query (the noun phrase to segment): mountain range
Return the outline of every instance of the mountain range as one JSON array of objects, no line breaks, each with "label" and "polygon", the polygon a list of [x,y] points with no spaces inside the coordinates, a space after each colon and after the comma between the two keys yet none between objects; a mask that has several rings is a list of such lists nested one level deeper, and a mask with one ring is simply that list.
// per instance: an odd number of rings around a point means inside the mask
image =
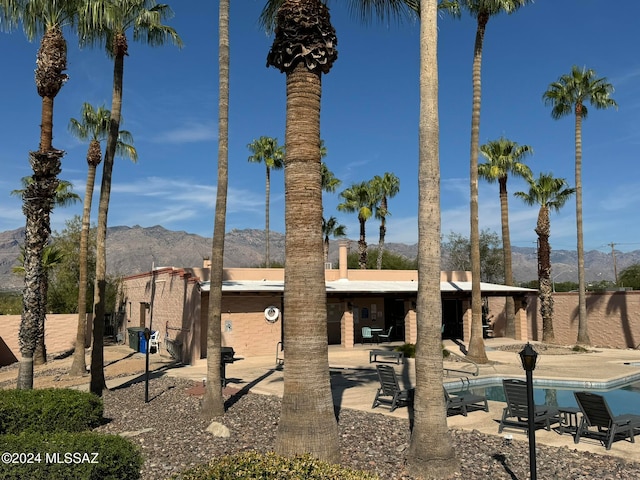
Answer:
[{"label": "mountain range", "polygon": [[[211,255],[212,239],[181,231],[170,231],[161,226],[141,227],[116,226],[108,228],[107,239],[107,274],[127,276],[148,271],[154,266],[195,267],[202,266],[203,260]],[[226,233],[224,263],[225,267],[255,267],[264,263],[265,241],[265,231],[256,229],[234,229]],[[619,274],[625,267],[640,262],[640,250],[625,252],[616,251],[614,255],[594,250],[585,252],[585,276],[587,283],[614,279],[614,261]],[[0,290],[18,290],[22,288],[22,279],[10,271],[20,253],[20,246],[24,240],[24,227],[14,230],[0,232]],[[513,247],[513,270],[516,283],[537,279],[537,258],[535,248]],[[577,255],[575,251],[563,250],[552,250],[553,279],[558,282],[577,281]],[[270,236],[270,256],[272,262],[284,263],[285,234],[271,231]],[[417,255],[417,244],[385,243],[385,249],[413,260]],[[336,267],[338,254],[337,241],[331,241],[329,259]],[[357,240],[351,240],[352,252],[357,248]]]}]

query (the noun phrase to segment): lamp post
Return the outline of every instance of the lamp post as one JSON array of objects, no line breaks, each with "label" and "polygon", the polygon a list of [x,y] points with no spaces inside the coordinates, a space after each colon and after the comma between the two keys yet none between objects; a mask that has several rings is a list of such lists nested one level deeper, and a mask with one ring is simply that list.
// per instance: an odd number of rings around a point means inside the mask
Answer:
[{"label": "lamp post", "polygon": [[529,446],[530,468],[530,480],[537,480],[535,433],[535,408],[533,390],[533,384],[532,373],[535,368],[538,354],[528,341],[526,345],[519,353],[523,368],[526,373],[527,401],[528,407],[528,430]]}]

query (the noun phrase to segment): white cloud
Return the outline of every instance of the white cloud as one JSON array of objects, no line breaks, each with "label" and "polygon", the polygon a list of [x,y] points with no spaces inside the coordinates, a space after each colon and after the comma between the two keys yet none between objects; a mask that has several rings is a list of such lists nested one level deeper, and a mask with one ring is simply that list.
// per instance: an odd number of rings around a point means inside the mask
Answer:
[{"label": "white cloud", "polygon": [[185,122],[186,124],[177,128],[163,132],[153,138],[152,141],[158,143],[168,143],[179,144],[200,142],[207,141],[217,141],[217,127],[215,123],[209,122],[202,123],[192,122]]}]

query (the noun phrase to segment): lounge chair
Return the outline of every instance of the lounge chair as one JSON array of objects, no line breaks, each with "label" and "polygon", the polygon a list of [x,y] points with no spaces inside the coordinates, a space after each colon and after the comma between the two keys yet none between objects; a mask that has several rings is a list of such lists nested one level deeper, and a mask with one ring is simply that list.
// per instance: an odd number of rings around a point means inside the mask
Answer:
[{"label": "lounge chair", "polygon": [[466,416],[470,409],[476,410],[480,409],[488,412],[489,410],[486,396],[468,393],[452,395],[444,388],[444,393],[446,402],[447,414],[454,414],[459,412]]},{"label": "lounge chair", "polygon": [[600,395],[588,392],[573,392],[582,414],[582,417],[574,438],[574,442],[578,444],[581,437],[593,438],[601,441],[608,451],[611,447],[612,443],[617,440],[624,440],[628,438],[633,443],[635,442],[634,435],[640,431],[640,415],[631,414],[613,415],[604,397]]},{"label": "lounge chair", "polygon": [[377,391],[372,407],[372,409],[382,404],[387,404],[390,408],[391,413],[398,407],[407,406],[413,402],[414,389],[401,389],[398,382],[395,371],[390,365],[377,365],[377,371],[380,383],[380,386]]},{"label": "lounge chair", "polygon": [[[504,379],[503,386],[507,405],[504,409],[500,423],[498,433],[502,433],[505,426],[522,429],[527,433],[529,429],[529,419],[526,382],[522,380],[512,379]],[[561,418],[558,408],[546,405],[535,405],[535,409],[534,424],[536,428],[544,426],[546,430],[550,430],[551,425],[557,423],[561,424]]]}]

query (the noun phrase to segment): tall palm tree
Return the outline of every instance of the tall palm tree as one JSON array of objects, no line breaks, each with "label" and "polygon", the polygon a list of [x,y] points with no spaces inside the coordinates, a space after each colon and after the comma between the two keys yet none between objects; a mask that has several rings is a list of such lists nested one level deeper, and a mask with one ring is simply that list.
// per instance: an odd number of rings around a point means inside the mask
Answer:
[{"label": "tall palm tree", "polygon": [[577,344],[590,345],[587,322],[584,261],[582,195],[582,120],[587,118],[588,112],[586,102],[597,109],[617,107],[617,103],[611,98],[614,88],[605,78],[596,78],[595,70],[573,66],[570,73],[562,75],[557,81],[552,83],[543,95],[544,103],[552,107],[551,118],[558,119],[574,113],[575,117],[575,175],[578,275],[579,312]]},{"label": "tall palm tree", "polygon": [[[534,150],[528,145],[520,145],[503,137],[480,146],[481,154],[489,161],[478,166],[478,175],[490,183],[498,182],[500,203],[504,265],[504,284],[513,285],[512,257],[509,226],[507,184],[509,174],[527,179],[532,175],[530,168],[521,161]],[[515,338],[515,311],[513,297],[506,297],[505,311],[506,315],[506,329],[505,336]]]},{"label": "tall palm tree", "polygon": [[284,147],[278,145],[277,138],[262,136],[259,139],[255,140],[246,146],[254,153],[248,157],[248,161],[254,163],[264,163],[266,170],[265,203],[265,233],[266,237],[265,258],[265,267],[270,268],[269,227],[270,195],[270,182],[271,170],[281,170],[284,166]]},{"label": "tall palm tree", "polygon": [[420,109],[419,132],[419,162],[418,177],[419,187],[418,210],[418,287],[416,307],[417,321],[417,336],[415,360],[416,386],[414,402],[414,418],[409,447],[406,454],[407,469],[418,478],[450,478],[458,469],[458,464],[447,424],[446,409],[442,393],[443,369],[441,346],[442,305],[440,286],[440,272],[441,240],[438,92],[437,31],[437,0],[421,0],[420,5]]},{"label": "tall palm tree", "polygon": [[16,388],[33,389],[33,356],[36,348],[38,335],[46,313],[46,299],[41,297],[41,282],[46,281],[42,265],[42,254],[50,233],[51,200],[54,196],[58,183],[57,175],[61,172],[61,159],[65,152],[52,147],[54,100],[68,77],[65,73],[67,62],[66,42],[63,33],[63,28],[74,25],[77,17],[77,0],[62,1],[40,0],[0,0],[0,28],[9,31],[20,23],[29,41],[42,34],[36,60],[35,81],[37,91],[42,100],[39,149],[35,152],[29,152],[29,159],[33,172],[34,182],[28,186],[23,197],[23,212],[26,218],[25,237],[25,283],[23,291],[23,309],[19,335],[21,357]]},{"label": "tall palm tree", "polygon": [[124,59],[128,54],[128,43],[127,32],[132,31],[134,40],[154,46],[161,46],[168,42],[181,47],[182,41],[174,28],[161,23],[174,14],[167,4],[157,4],[156,0],[94,0],[85,4],[84,21],[81,25],[80,38],[84,44],[106,44],[106,54],[114,60],[114,72],[110,124],[103,167],[99,204],[96,240],[96,286],[94,300],[93,346],[92,350],[90,391],[100,396],[105,387],[103,342],[106,299],[106,244],[107,218],[111,187],[113,166],[120,129],[123,85]]},{"label": "tall palm tree", "polygon": [[515,196],[520,198],[528,205],[540,205],[535,231],[538,236],[538,269],[540,310],[543,322],[543,342],[552,343],[555,341],[553,327],[553,303],[551,273],[551,247],[549,242],[550,232],[550,210],[558,212],[575,192],[575,188],[570,188],[565,179],[556,178],[550,173],[546,174],[541,173],[537,179],[528,178],[529,192],[515,192]]},{"label": "tall palm tree", "polygon": [[338,223],[338,220],[332,216],[328,219],[322,218],[322,232],[324,236],[323,250],[324,254],[324,259],[325,265],[328,261],[330,236],[333,236],[335,238],[344,237],[346,234],[346,227],[343,225]]},{"label": "tall palm tree", "polygon": [[375,193],[380,199],[375,208],[375,217],[380,220],[378,253],[376,266],[379,271],[382,267],[382,261],[386,231],[386,217],[390,215],[388,208],[388,199],[393,197],[399,192],[400,184],[399,178],[392,173],[386,172],[382,177],[375,175],[371,182],[371,186]]},{"label": "tall palm tree", "polygon": [[[82,141],[90,140],[86,157],[88,169],[83,206],[80,241],[78,292],[78,320],[76,340],[73,361],[69,372],[73,377],[86,374],[85,348],[87,301],[88,255],[90,228],[90,217],[97,166],[102,162],[101,142],[106,140],[108,136],[111,112],[102,105],[96,109],[90,104],[85,102],[82,107],[80,120],[71,117],[68,128],[71,134]],[[137,152],[133,145],[133,138],[130,132],[121,129],[116,147],[116,154],[137,162]]]},{"label": "tall palm tree", "polygon": [[285,142],[285,238],[284,339],[287,350],[287,366],[285,370],[282,409],[276,440],[276,452],[286,455],[307,452],[318,458],[332,462],[339,461],[338,432],[330,386],[328,362],[326,297],[323,260],[320,116],[321,82],[322,74],[328,73],[337,57],[337,40],[327,7],[319,0],[283,0],[277,9],[275,38],[267,58],[267,64],[286,74],[287,98]]},{"label": "tall palm tree", "polygon": [[[61,260],[60,256],[56,254],[56,250],[52,251],[48,244],[43,249],[42,266],[44,275],[41,279],[40,291],[44,302],[44,315],[38,319],[38,330],[35,350],[33,356],[34,365],[40,365],[46,363],[47,358],[45,340],[46,309],[49,277],[50,270],[58,264]],[[58,179],[58,184],[55,190],[54,196],[51,200],[49,212],[56,207],[65,207],[73,204],[80,200],[80,197],[74,192],[72,183],[68,181]],[[33,176],[21,177],[22,188],[9,192],[13,196],[23,197],[27,190],[34,182]],[[24,275],[25,252],[21,252],[20,268],[20,272]],[[56,260],[57,262],[52,263],[48,260]]]},{"label": "tall palm tree", "polygon": [[[421,15],[421,83],[420,160],[419,178],[421,182],[419,216],[422,235],[419,244],[421,262],[419,268],[420,275],[418,303],[418,340],[416,354],[416,379],[415,416],[407,458],[408,468],[417,476],[430,475],[434,478],[446,478],[456,471],[457,463],[447,425],[444,399],[436,385],[442,385],[443,376],[440,331],[442,319],[440,284],[440,229],[439,180],[437,95],[437,0],[424,0],[418,4],[418,0],[352,0],[351,5],[357,7],[354,11],[363,13],[363,19],[373,15],[383,18],[389,15],[398,15],[419,11]],[[271,4],[283,1],[274,0]]]},{"label": "tall palm tree", "polygon": [[478,217],[478,165],[481,99],[481,71],[483,46],[486,27],[490,18],[503,12],[510,14],[534,0],[454,0],[446,2],[447,10],[455,16],[459,16],[462,10],[466,11],[477,20],[477,27],[474,48],[472,76],[473,92],[471,130],[470,155],[470,230],[472,277],[472,313],[471,332],[468,348],[468,357],[478,363],[488,363],[483,339],[482,318],[482,302],[480,284],[479,218]]},{"label": "tall palm tree", "polygon": [[352,185],[339,194],[343,201],[337,207],[338,211],[350,213],[357,213],[359,224],[359,239],[358,243],[359,261],[359,266],[362,270],[367,268],[366,222],[373,214],[376,198],[369,182],[364,181]]},{"label": "tall palm tree", "polygon": [[215,214],[210,274],[210,285],[207,336],[207,380],[205,392],[201,406],[201,411],[204,416],[211,418],[222,415],[224,411],[224,402],[222,394],[222,382],[220,369],[221,353],[221,321],[224,243],[226,220],[226,210],[228,183],[228,148],[229,92],[229,57],[230,53],[229,22],[230,0],[220,0],[219,7],[219,41],[218,62],[219,66],[218,145],[218,164]]}]

